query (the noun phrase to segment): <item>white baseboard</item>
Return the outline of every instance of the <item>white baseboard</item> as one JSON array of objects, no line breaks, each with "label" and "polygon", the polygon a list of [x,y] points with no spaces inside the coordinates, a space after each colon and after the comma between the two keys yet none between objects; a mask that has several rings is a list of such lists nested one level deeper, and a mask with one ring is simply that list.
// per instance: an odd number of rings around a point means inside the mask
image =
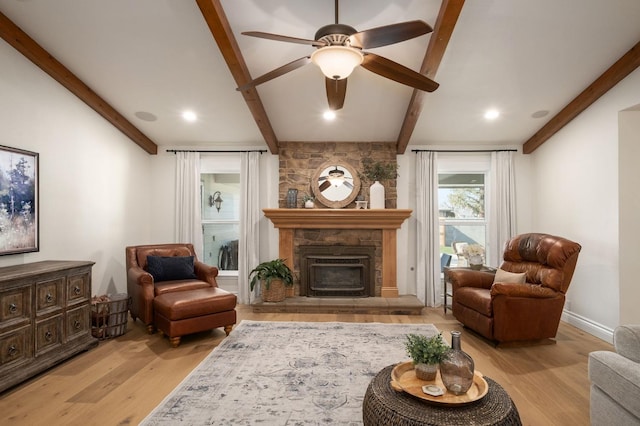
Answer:
[{"label": "white baseboard", "polygon": [[563,313],[561,317],[562,320],[584,331],[609,343],[613,344],[613,329],[610,328],[567,310],[563,310]]}]

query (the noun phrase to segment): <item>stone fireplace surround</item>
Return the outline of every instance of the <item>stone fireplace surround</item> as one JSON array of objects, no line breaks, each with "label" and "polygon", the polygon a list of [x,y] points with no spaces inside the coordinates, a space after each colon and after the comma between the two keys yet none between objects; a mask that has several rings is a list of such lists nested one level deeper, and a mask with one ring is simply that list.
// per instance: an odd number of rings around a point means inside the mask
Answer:
[{"label": "stone fireplace surround", "polygon": [[332,233],[334,240],[322,237],[323,245],[340,244],[355,244],[359,237],[347,237],[347,234],[380,235],[369,239],[363,245],[376,245],[372,240],[377,240],[375,268],[376,274],[375,297],[398,298],[397,277],[397,231],[405,220],[410,216],[412,211],[407,209],[264,209],[263,212],[279,231],[279,257],[284,259],[294,273],[294,284],[296,295],[300,295],[300,263],[296,256],[297,240],[303,232]]}]

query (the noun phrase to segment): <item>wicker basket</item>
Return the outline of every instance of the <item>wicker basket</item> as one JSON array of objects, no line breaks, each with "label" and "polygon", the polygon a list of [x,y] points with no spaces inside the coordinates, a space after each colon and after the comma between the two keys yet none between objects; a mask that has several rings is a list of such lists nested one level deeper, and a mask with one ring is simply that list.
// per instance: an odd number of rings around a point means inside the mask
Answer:
[{"label": "wicker basket", "polygon": [[127,312],[129,308],[130,299],[126,293],[120,293],[118,294],[101,296],[92,298],[91,305],[92,331],[92,335],[100,340],[104,339],[119,336],[125,333],[127,329]]},{"label": "wicker basket", "polygon": [[261,284],[262,294],[262,300],[265,302],[282,302],[285,298],[285,288],[284,284],[282,280],[276,279],[272,279],[267,289],[266,283],[263,280]]}]

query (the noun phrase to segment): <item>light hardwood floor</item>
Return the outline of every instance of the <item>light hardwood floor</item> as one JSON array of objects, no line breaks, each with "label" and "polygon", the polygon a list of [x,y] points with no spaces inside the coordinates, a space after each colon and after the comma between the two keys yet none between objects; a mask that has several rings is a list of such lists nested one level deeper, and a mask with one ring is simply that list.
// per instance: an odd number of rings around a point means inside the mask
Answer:
[{"label": "light hardwood floor", "polygon": [[[224,332],[220,329],[185,337],[179,348],[171,349],[167,340],[159,334],[147,335],[140,321],[129,324],[127,333],[117,338],[101,342],[97,348],[81,354],[46,372],[20,385],[0,394],[0,425],[120,425],[137,424],[216,346],[224,339]],[[254,314],[249,306],[238,306],[238,319],[273,321],[327,321],[405,323],[433,323],[449,341],[449,330],[463,331],[463,349],[472,356],[479,371],[500,383],[512,397],[519,411],[524,425],[589,425],[589,384],[587,374],[587,359],[589,352],[596,350],[612,350],[612,346],[568,324],[561,323],[555,344],[524,347],[497,348],[465,329],[449,314],[444,314],[441,309],[426,308],[422,315],[288,314]]]}]

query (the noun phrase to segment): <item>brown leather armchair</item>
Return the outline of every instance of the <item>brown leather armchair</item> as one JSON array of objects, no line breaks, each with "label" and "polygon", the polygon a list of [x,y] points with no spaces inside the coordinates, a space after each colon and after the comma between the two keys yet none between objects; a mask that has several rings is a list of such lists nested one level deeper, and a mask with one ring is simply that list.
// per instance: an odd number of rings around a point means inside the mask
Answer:
[{"label": "brown leather armchair", "polygon": [[565,294],[570,284],[581,248],[579,244],[560,237],[538,233],[529,233],[515,237],[506,244],[500,269],[513,273],[526,273],[526,282],[522,284],[511,282],[494,282],[495,274],[488,272],[452,268],[448,270],[448,277],[453,289],[452,314],[466,327],[493,341],[502,342],[537,340],[555,337],[565,301]]},{"label": "brown leather armchair", "polygon": [[[216,277],[219,273],[217,268],[198,261],[192,244],[179,244],[165,244],[130,246],[125,249],[126,256],[127,282],[128,294],[131,299],[130,312],[131,316],[134,321],[138,318],[146,325],[149,333],[153,333],[155,329],[154,322],[154,298],[160,295],[172,292],[194,290],[205,288],[217,287]],[[147,256],[160,256],[164,257],[179,256],[193,256],[195,277],[190,279],[161,281],[155,282],[153,277],[147,270]]]}]

